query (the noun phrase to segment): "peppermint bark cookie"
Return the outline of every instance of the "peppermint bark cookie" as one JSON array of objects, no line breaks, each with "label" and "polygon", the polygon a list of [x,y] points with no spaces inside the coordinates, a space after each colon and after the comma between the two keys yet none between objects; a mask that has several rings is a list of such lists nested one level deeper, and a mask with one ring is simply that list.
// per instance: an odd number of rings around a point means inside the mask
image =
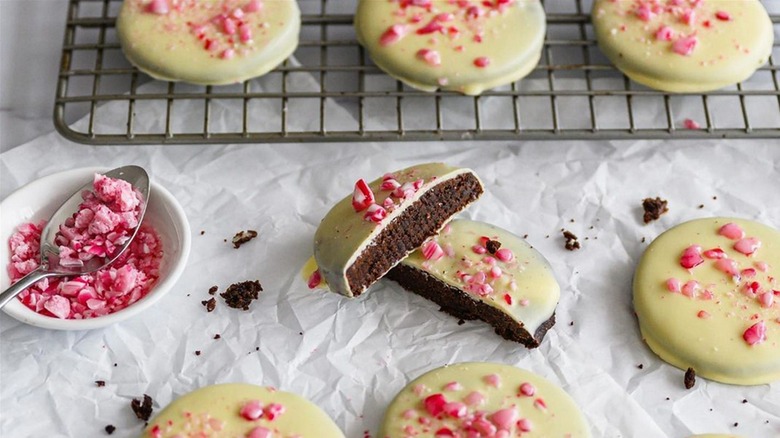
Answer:
[{"label": "peppermint bark cookie", "polygon": [[161,438],[214,436],[252,438],[292,437],[305,438],[344,438],[343,433],[322,410],[310,402],[296,395],[271,388],[245,384],[222,384],[205,387],[185,395],[171,403],[150,422],[141,436],[145,438]]},{"label": "peppermint bark cookie", "polygon": [[267,73],[291,55],[297,46],[301,22],[297,3],[293,0],[124,0],[117,21],[117,33],[124,53],[128,60],[140,70],[157,79],[171,81],[181,81],[204,85],[221,85],[239,82]]},{"label": "peppermint bark cookie", "polygon": [[[478,198],[483,192],[481,181],[470,169],[452,167],[442,163],[430,163],[412,167],[388,174],[370,183],[360,180],[355,184],[354,193],[341,201],[332,208],[321,222],[315,234],[314,245],[314,256],[318,269],[312,276],[317,278],[321,277],[332,291],[350,297],[358,296],[410,253],[439,231],[452,216],[465,208]],[[320,281],[309,280],[310,287]]]},{"label": "peppermint bark cookie", "polygon": [[538,347],[545,334],[555,324],[555,309],[560,296],[560,289],[549,264],[542,255],[522,239],[507,231],[485,223],[467,220],[452,220],[438,235],[427,242],[388,273],[387,277],[397,282],[408,290],[436,302],[442,310],[460,319],[480,319],[492,325],[498,334],[507,339],[519,342],[529,348]]},{"label": "peppermint bark cookie", "polygon": [[438,89],[457,91],[469,95],[477,95],[488,89],[513,82],[526,76],[539,63],[546,29],[545,13],[539,0],[491,0],[487,1],[467,0],[361,0],[355,15],[355,25],[358,41],[365,47],[375,64],[390,75],[415,88],[426,91],[434,91]]},{"label": "peppermint bark cookie", "polygon": [[758,0],[595,0],[592,11],[592,19],[599,47],[614,65],[634,81],[655,89],[672,92],[703,92],[719,89],[747,79],[761,66],[767,62],[771,54],[774,36],[772,23],[766,10]]},{"label": "peppermint bark cookie", "polygon": [[663,233],[649,246],[640,261],[634,279],[634,304],[643,338],[650,348],[665,361],[681,369],[693,368],[698,376],[730,384],[755,385],[776,381],[780,379],[780,259],[780,232],[767,226],[747,220],[726,218],[706,218],[683,223]]},{"label": "peppermint bark cookie", "polygon": [[407,385],[394,399],[387,410],[378,436],[383,438],[430,437],[486,437],[507,438],[520,436],[525,437],[564,437],[579,438],[591,436],[582,414],[572,399],[561,389],[545,379],[527,371],[507,365],[491,363],[461,363],[436,369],[425,374]]}]

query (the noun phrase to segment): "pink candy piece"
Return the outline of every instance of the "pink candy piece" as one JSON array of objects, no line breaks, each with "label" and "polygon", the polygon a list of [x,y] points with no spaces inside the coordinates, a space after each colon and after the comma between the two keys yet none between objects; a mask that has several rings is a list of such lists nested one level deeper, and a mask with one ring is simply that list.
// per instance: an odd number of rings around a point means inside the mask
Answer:
[{"label": "pink candy piece", "polygon": [[505,408],[497,411],[490,416],[490,419],[496,427],[500,430],[509,430],[517,419],[517,410],[512,408]]},{"label": "pink candy piece", "polygon": [[503,262],[509,262],[513,260],[514,259],[514,255],[512,251],[506,248],[502,248],[495,252],[495,257],[499,260]]},{"label": "pink candy piece", "polygon": [[698,38],[694,35],[687,36],[681,37],[674,41],[672,49],[676,53],[683,56],[690,56],[694,51],[698,44]]},{"label": "pink candy piece", "polygon": [[669,292],[680,292],[681,288],[681,285],[679,280],[675,278],[669,278],[666,282],[666,286]]},{"label": "pink candy piece", "polygon": [[282,415],[286,412],[286,409],[282,404],[272,403],[268,405],[263,409],[263,415],[268,421],[272,421],[276,418]]},{"label": "pink candy piece", "polygon": [[501,379],[499,375],[495,374],[491,374],[484,377],[484,380],[487,384],[496,388],[499,388],[501,385]]},{"label": "pink candy piece", "polygon": [[229,48],[229,49],[224,50],[221,55],[221,58],[226,60],[231,59],[235,56],[235,52],[234,50]]},{"label": "pink candy piece", "polygon": [[498,279],[496,278],[501,278],[503,274],[502,269],[497,266],[493,266],[490,271],[490,276],[493,278]]},{"label": "pink candy piece", "polygon": [[222,20],[222,24],[223,28],[222,29],[223,33],[227,34],[228,35],[232,35],[236,33],[237,29],[237,25],[236,21],[231,18],[227,17]]},{"label": "pink candy piece", "polygon": [[273,438],[273,433],[271,430],[264,427],[257,427],[253,429],[248,433],[247,432],[246,438]]},{"label": "pink candy piece", "polygon": [[759,249],[761,245],[761,241],[753,237],[749,237],[747,238],[743,238],[737,241],[734,245],[734,249],[739,252],[745,255],[749,256]]},{"label": "pink candy piece", "polygon": [[690,280],[683,285],[681,290],[683,295],[691,298],[695,298],[700,286],[698,282],[694,280]]},{"label": "pink candy piece", "polygon": [[754,265],[756,268],[757,269],[762,272],[767,272],[769,268],[769,266],[766,262],[762,262],[758,261],[760,262],[755,262]]},{"label": "pink candy piece", "polygon": [[55,295],[49,298],[44,304],[44,308],[50,312],[56,317],[62,319],[67,319],[70,314],[71,310],[70,302],[65,298],[61,296]]},{"label": "pink candy piece", "polygon": [[487,250],[484,246],[480,245],[474,245],[471,250],[477,254],[484,254],[488,251]]},{"label": "pink candy piece", "polygon": [[655,14],[649,5],[645,4],[641,4],[634,12],[637,17],[641,20],[647,22],[651,20],[655,15]]},{"label": "pink candy piece", "polygon": [[481,405],[485,402],[485,398],[483,394],[477,391],[473,391],[467,395],[464,399],[465,403],[470,406],[477,406]]},{"label": "pink candy piece", "polygon": [[464,417],[467,413],[467,408],[465,404],[460,402],[447,402],[443,407],[444,412],[449,416],[453,418],[460,418]]},{"label": "pink candy piece", "polygon": [[696,130],[701,128],[700,124],[697,122],[687,117],[684,121],[684,127],[687,129],[692,130]]},{"label": "pink candy piece", "polygon": [[719,228],[718,234],[719,234],[732,240],[736,240],[744,238],[744,232],[740,226],[734,223],[728,223]]},{"label": "pink candy piece", "polygon": [[506,295],[505,293],[503,297],[506,304],[511,306],[513,302],[512,297],[511,295],[507,293]]},{"label": "pink candy piece", "polygon": [[462,389],[463,389],[462,385],[458,382],[456,380],[445,385],[443,389],[446,391],[458,391]]},{"label": "pink candy piece", "polygon": [[727,257],[724,251],[720,248],[712,248],[714,249],[707,250],[703,252],[703,254],[706,258],[711,259],[720,259],[725,258]]},{"label": "pink candy piece", "polygon": [[736,262],[734,260],[723,258],[725,259],[720,259],[715,262],[715,268],[733,277],[738,276],[739,272]]},{"label": "pink candy piece", "polygon": [[318,268],[310,275],[307,282],[307,286],[311,289],[313,289],[317,287],[321,284],[322,280],[322,277],[320,272]]},{"label": "pink candy piece", "polygon": [[421,49],[417,52],[416,57],[426,62],[428,65],[436,67],[441,65],[441,57],[438,51],[429,49]]},{"label": "pink candy piece", "polygon": [[763,292],[758,298],[760,303],[763,308],[768,308],[772,307],[774,300],[774,293],[772,292]]},{"label": "pink candy piece", "polygon": [[475,436],[484,436],[491,437],[495,435],[497,431],[497,429],[495,425],[483,418],[478,418],[472,422],[472,427],[480,434]]},{"label": "pink candy piece", "polygon": [[426,260],[431,260],[436,261],[440,259],[445,255],[444,251],[440,245],[435,241],[432,240],[425,243],[422,248],[423,255]]},{"label": "pink candy piece", "polygon": [[533,427],[532,422],[528,419],[523,419],[517,420],[517,428],[522,432],[529,432],[531,431]]},{"label": "pink candy piece", "polygon": [[380,186],[380,190],[385,191],[393,191],[398,188],[402,186],[401,185],[396,179],[392,178],[386,178],[388,179],[384,179]]},{"label": "pink candy piece", "polygon": [[363,211],[375,202],[374,194],[368,185],[363,179],[360,179],[356,182],[352,199],[352,203],[353,209],[357,212]]},{"label": "pink candy piece", "polygon": [[239,414],[245,419],[249,421],[253,421],[258,419],[263,416],[263,406],[260,401],[256,400],[251,400],[244,404],[241,408]]},{"label": "pink candy piece", "polygon": [[424,399],[423,404],[427,412],[432,416],[437,416],[444,411],[444,407],[447,403],[445,398],[442,394],[438,393],[429,396]]},{"label": "pink candy piece", "polygon": [[391,26],[384,32],[380,38],[380,45],[387,46],[395,43],[401,40],[409,31],[408,26],[397,24]]},{"label": "pink candy piece", "polygon": [[475,66],[481,68],[485,68],[489,66],[490,64],[490,59],[487,57],[482,56],[484,57],[479,57],[475,58],[473,62]]},{"label": "pink candy piece", "polygon": [[534,402],[534,407],[540,410],[545,410],[547,409],[547,405],[546,404],[542,398],[537,398]]},{"label": "pink candy piece", "polygon": [[253,35],[252,32],[251,27],[247,24],[241,24],[238,29],[241,42],[246,43],[252,40]]},{"label": "pink candy piece", "polygon": [[387,215],[387,210],[383,207],[377,204],[371,204],[367,210],[364,216],[364,220],[371,221],[375,223],[380,223]]},{"label": "pink candy piece", "polygon": [[760,321],[747,329],[743,334],[743,338],[750,346],[762,343],[766,340],[766,328],[764,322]]},{"label": "pink candy piece", "polygon": [[154,14],[163,15],[167,14],[170,10],[169,3],[168,5],[168,0],[153,0],[146,6],[146,12],[152,13]]},{"label": "pink candy piece", "polygon": [[668,26],[662,25],[657,31],[655,35],[656,40],[663,41],[672,41],[675,36],[674,30]]},{"label": "pink candy piece", "polygon": [[[455,437],[455,436],[454,432],[450,429],[446,427],[442,427],[435,432],[435,438],[451,437]],[[413,436],[416,432],[412,431],[408,434]]]},{"label": "pink candy piece", "polygon": [[687,269],[691,269],[699,265],[704,262],[704,260],[701,255],[702,248],[697,245],[692,245],[684,250],[682,255],[680,259],[680,264],[683,268]]},{"label": "pink candy piece", "polygon": [[700,310],[697,314],[697,317],[701,319],[706,319],[710,317],[711,316],[708,312],[704,310]]},{"label": "pink candy piece", "polygon": [[696,14],[694,10],[693,9],[684,10],[681,16],[681,21],[686,24],[690,26],[694,26],[696,19]]},{"label": "pink candy piece", "polygon": [[731,16],[729,12],[725,11],[716,11],[715,16],[718,20],[723,21],[730,21],[732,17]]},{"label": "pink candy piece", "polygon": [[262,8],[262,4],[261,0],[251,0],[242,8],[244,12],[251,13],[260,11]]},{"label": "pink candy piece", "polygon": [[524,395],[529,397],[534,395],[536,391],[535,386],[528,382],[525,382],[520,385],[519,390],[520,394]]}]

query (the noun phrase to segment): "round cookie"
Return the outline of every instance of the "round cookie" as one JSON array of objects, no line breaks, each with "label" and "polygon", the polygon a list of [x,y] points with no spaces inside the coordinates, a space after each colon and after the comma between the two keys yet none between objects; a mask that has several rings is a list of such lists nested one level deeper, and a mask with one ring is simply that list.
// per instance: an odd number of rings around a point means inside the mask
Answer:
[{"label": "round cookie", "polygon": [[592,20],[599,47],[614,65],[634,81],[655,89],[671,92],[705,92],[725,87],[746,80],[761,66],[767,62],[772,50],[774,36],[773,25],[766,10],[759,0],[635,0],[629,1],[595,0],[592,11]]},{"label": "round cookie", "polygon": [[453,167],[442,163],[427,163],[387,174],[368,184],[362,178],[356,182],[353,194],[346,197],[332,208],[321,221],[314,238],[314,256],[318,269],[309,281],[310,287],[320,284],[319,276],[326,282],[331,291],[350,297],[358,296],[427,239],[436,234],[451,217],[475,201],[483,192],[481,181],[470,169]]},{"label": "round cookie", "polygon": [[460,363],[436,369],[421,376],[405,387],[394,399],[387,410],[378,436],[384,438],[403,438],[411,436],[440,437],[472,436],[509,437],[566,437],[577,438],[591,436],[585,419],[573,400],[561,389],[545,379],[527,371],[507,365],[491,363]]},{"label": "round cookie", "polygon": [[216,436],[255,438],[287,437],[306,438],[344,438],[343,433],[321,409],[299,396],[271,388],[245,384],[220,384],[205,387],[185,395],[172,402],[151,421],[143,432],[142,437],[158,438]]},{"label": "round cookie", "polygon": [[667,231],[654,240],[641,258],[634,277],[634,304],[642,336],[649,347],[665,361],[681,369],[693,368],[698,376],[730,384],[755,385],[780,380],[780,248],[780,231],[749,220],[726,218],[705,218],[684,223]]},{"label": "round cookie", "polygon": [[442,310],[461,319],[480,319],[492,325],[498,333],[507,339],[519,342],[530,348],[538,347],[547,330],[555,324],[555,309],[560,297],[560,288],[546,259],[523,239],[506,230],[482,222],[460,219],[449,222],[438,235],[427,242],[388,273],[388,277],[409,290],[432,300],[441,306]]},{"label": "round cookie", "polygon": [[539,61],[544,41],[546,25],[544,10],[539,0],[493,0],[484,2],[475,0],[403,0],[395,1],[360,0],[355,17],[355,27],[358,40],[366,49],[376,65],[393,77],[423,91],[450,90],[469,95],[477,95],[488,89],[516,81],[530,73]]},{"label": "round cookie", "polygon": [[124,0],[117,19],[117,34],[124,53],[128,60],[140,70],[157,79],[169,81],[181,81],[204,85],[221,85],[239,82],[262,75],[274,68],[291,55],[297,46],[301,24],[300,13],[295,0]]}]

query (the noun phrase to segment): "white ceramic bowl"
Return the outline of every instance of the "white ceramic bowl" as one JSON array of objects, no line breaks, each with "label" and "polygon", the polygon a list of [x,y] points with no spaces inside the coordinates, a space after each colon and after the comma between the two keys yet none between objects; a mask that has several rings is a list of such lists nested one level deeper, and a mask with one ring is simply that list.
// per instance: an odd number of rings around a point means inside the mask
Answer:
[{"label": "white ceramic bowl", "polygon": [[[191,248],[191,232],[184,210],[169,191],[152,181],[150,196],[144,221],[156,229],[162,242],[164,255],[161,263],[159,280],[146,296],[124,309],[108,315],[82,320],[60,319],[39,314],[26,307],[17,299],[12,300],[2,309],[9,315],[22,322],[43,328],[61,330],[85,330],[103,327],[129,318],[150,307],[169,291],[183,272]],[[19,224],[47,220],[64,201],[96,173],[108,170],[103,168],[80,168],[50,175],[34,181],[20,188],[0,203],[0,262],[2,266],[0,273],[0,290],[4,290],[11,284],[6,268],[10,258],[8,240]]]}]

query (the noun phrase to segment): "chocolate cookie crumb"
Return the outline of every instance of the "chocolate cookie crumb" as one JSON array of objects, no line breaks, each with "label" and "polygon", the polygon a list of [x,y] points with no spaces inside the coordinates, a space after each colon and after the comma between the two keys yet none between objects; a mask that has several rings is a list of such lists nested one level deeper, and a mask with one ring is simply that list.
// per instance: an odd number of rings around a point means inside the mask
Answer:
[{"label": "chocolate cookie crumb", "polygon": [[213,338],[214,340],[218,340],[221,339],[221,335],[219,334],[215,334]]},{"label": "chocolate cookie crumb", "polygon": [[644,368],[644,365],[640,363],[640,364],[637,365],[637,368],[641,370],[642,369]]},{"label": "chocolate cookie crumb", "polygon": [[147,422],[149,419],[153,411],[152,404],[153,402],[151,397],[144,393],[143,397],[143,401],[134,398],[131,402],[131,407],[137,418],[143,421]]},{"label": "chocolate cookie crumb", "polygon": [[200,356],[201,355],[201,351],[200,350],[196,350],[195,353],[196,356]]},{"label": "chocolate cookie crumb", "polygon": [[691,389],[695,384],[695,372],[693,368],[689,367],[685,373],[684,378],[684,384],[686,389]]},{"label": "chocolate cookie crumb", "polygon": [[204,229],[203,231],[202,229],[200,232],[200,235],[204,235],[205,233]]},{"label": "chocolate cookie crumb", "polygon": [[459,319],[457,324],[460,326],[461,325],[465,324],[465,320],[461,319]]},{"label": "chocolate cookie crumb", "polygon": [[300,334],[302,337],[303,333],[304,332],[299,332],[299,336]]},{"label": "chocolate cookie crumb", "polygon": [[574,326],[574,321],[571,321],[569,325],[572,326]]},{"label": "chocolate cookie crumb", "polygon": [[645,224],[658,219],[665,213],[668,212],[668,202],[658,197],[655,198],[645,198],[642,202],[642,206],[644,210],[643,220]]},{"label": "chocolate cookie crumb", "polygon": [[105,426],[105,430],[108,435],[111,435],[116,430],[115,426],[108,424],[110,425]]},{"label": "chocolate cookie crumb", "polygon": [[733,426],[736,427],[738,427],[738,424],[740,423],[736,422],[735,422]]},{"label": "chocolate cookie crumb", "polygon": [[258,233],[254,230],[248,230],[246,231],[241,231],[235,234],[233,238],[232,237],[232,241],[234,248],[238,248],[242,245],[257,237]]},{"label": "chocolate cookie crumb", "polygon": [[669,401],[670,399],[670,397],[666,397],[665,400]]},{"label": "chocolate cookie crumb", "polygon": [[744,404],[748,403],[748,400],[747,399],[743,399],[742,402]]},{"label": "chocolate cookie crumb", "polygon": [[712,198],[713,200],[717,200],[718,199],[717,196],[713,196]]},{"label": "chocolate cookie crumb", "polygon": [[95,383],[97,387],[104,387],[106,384],[107,383],[103,380],[96,380]]},{"label": "chocolate cookie crumb", "polygon": [[205,306],[207,311],[209,313],[215,310],[216,304],[216,299],[212,297],[208,300],[201,301],[201,304]]},{"label": "chocolate cookie crumb", "polygon": [[214,295],[218,290],[218,286],[213,286],[209,288],[208,292],[210,295]]},{"label": "chocolate cookie crumb", "polygon": [[704,208],[704,204],[700,204],[698,207],[698,209],[702,209]]},{"label": "chocolate cookie crumb", "polygon": [[246,281],[230,285],[225,292],[220,295],[225,301],[228,306],[238,309],[249,310],[250,303],[259,297],[259,292],[263,290],[259,281],[255,280],[256,281]]},{"label": "chocolate cookie crumb", "polygon": [[487,250],[490,254],[494,254],[500,249],[501,245],[502,244],[498,241],[488,239],[485,246]]},{"label": "chocolate cookie crumb", "polygon": [[114,363],[113,366],[116,367],[119,365],[116,363]]},{"label": "chocolate cookie crumb", "polygon": [[528,234],[524,234],[523,237],[523,239],[527,239],[528,238]]},{"label": "chocolate cookie crumb", "polygon": [[565,248],[570,251],[573,251],[581,248],[581,246],[577,239],[579,238],[571,232],[567,230],[563,230],[563,236],[566,240],[565,244]]},{"label": "chocolate cookie crumb", "polygon": [[645,243],[646,242],[646,238],[644,237],[642,237],[641,242],[641,243]]},{"label": "chocolate cookie crumb", "polygon": [[255,351],[259,351],[261,349],[258,347],[257,346]]}]

